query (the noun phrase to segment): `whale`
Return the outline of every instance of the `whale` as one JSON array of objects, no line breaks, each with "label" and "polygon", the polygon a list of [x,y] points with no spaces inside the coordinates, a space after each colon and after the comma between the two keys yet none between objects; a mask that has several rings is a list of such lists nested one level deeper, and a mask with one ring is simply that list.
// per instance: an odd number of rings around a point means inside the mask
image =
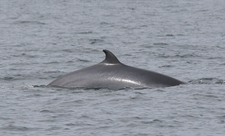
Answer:
[{"label": "whale", "polygon": [[105,54],[105,59],[101,62],[97,64],[88,67],[63,75],[50,83],[46,86],[52,87],[71,88],[94,88],[98,89],[105,88],[111,89],[136,88],[150,88],[167,87],[180,85],[186,83],[179,80],[169,76],[159,73],[152,71],[134,67],[121,63],[113,53],[108,50],[102,50]]}]

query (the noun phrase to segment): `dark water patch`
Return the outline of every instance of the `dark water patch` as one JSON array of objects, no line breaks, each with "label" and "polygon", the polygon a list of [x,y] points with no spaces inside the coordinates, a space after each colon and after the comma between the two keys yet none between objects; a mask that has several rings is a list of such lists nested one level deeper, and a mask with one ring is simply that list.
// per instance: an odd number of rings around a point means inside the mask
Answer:
[{"label": "dark water patch", "polygon": [[[22,80],[26,78],[26,76],[21,74],[15,74],[15,75],[3,77],[3,80],[8,81]],[[1,78],[0,77],[0,79],[1,79]]]},{"label": "dark water patch", "polygon": [[177,34],[177,36],[186,36],[183,34]]},{"label": "dark water patch", "polygon": [[133,56],[132,53],[124,53],[123,56]]},{"label": "dark water patch", "polygon": [[110,23],[104,21],[99,23],[101,24],[99,25],[106,25],[106,26],[110,25],[110,26],[114,24]]},{"label": "dark water patch", "polygon": [[141,123],[146,124],[155,124],[156,122],[156,124],[164,122],[162,120],[158,119],[154,119],[152,120],[148,120],[150,121],[144,120],[146,121],[141,121]]},{"label": "dark water patch", "polygon": [[66,63],[71,64],[75,64],[75,62],[70,60],[68,61],[66,61]]},{"label": "dark water patch", "polygon": [[[51,126],[51,127],[45,130],[49,131],[58,130],[62,129],[62,127],[55,126]],[[54,135],[56,135],[55,133]]]},{"label": "dark water patch", "polygon": [[224,57],[220,57],[219,56],[215,57],[209,57],[206,59],[213,60],[224,60],[225,58]]},{"label": "dark water patch", "polygon": [[163,43],[159,42],[161,43],[153,43],[153,45],[160,45],[165,46],[170,44],[166,43]]},{"label": "dark water patch", "polygon": [[92,62],[90,60],[80,59],[76,59],[80,62]]},{"label": "dark water patch", "polygon": [[61,51],[68,53],[74,53],[74,50],[70,49],[64,49]]},{"label": "dark water patch", "polygon": [[67,126],[77,126],[79,124],[75,123],[77,124],[73,123],[64,124]]},{"label": "dark water patch", "polygon": [[16,21],[12,24],[20,24],[18,25],[22,24],[26,24],[37,25],[45,25],[47,24],[39,21]]},{"label": "dark water patch", "polygon": [[177,54],[173,57],[180,58],[187,58],[194,57],[198,57],[198,55],[196,54]]},{"label": "dark water patch", "polygon": [[206,94],[203,96],[210,98],[217,98],[215,99],[220,98],[218,96],[211,94]]},{"label": "dark water patch", "polygon": [[45,62],[41,64],[59,64],[61,62],[57,61],[51,61],[49,62]]},{"label": "dark water patch", "polygon": [[157,35],[157,37],[174,37],[176,35],[172,34],[165,34],[161,35]]},{"label": "dark water patch", "polygon": [[143,45],[139,45],[144,48],[144,49],[140,51],[144,53],[145,52],[149,52],[145,50],[148,49],[155,47],[153,45],[149,44],[141,44]]},{"label": "dark water patch", "polygon": [[[60,73],[65,74],[65,73],[58,70],[53,70],[51,71],[44,71],[42,72],[48,74],[55,73]],[[59,62],[55,62],[53,63],[57,63]],[[50,64],[51,64],[51,63],[50,62]]]},{"label": "dark water patch", "polygon": [[54,111],[44,109],[44,110],[39,111],[42,113],[56,113]]},{"label": "dark water patch", "polygon": [[21,125],[19,126],[11,124],[9,125],[7,125],[0,128],[0,130],[14,131],[23,131],[21,132],[27,131],[31,131],[40,129],[41,128],[36,128],[26,127]]},{"label": "dark water patch", "polygon": [[166,68],[175,67],[172,65],[162,65],[164,66],[160,66],[160,68]]},{"label": "dark water patch", "polygon": [[8,77],[3,77],[3,80],[9,81],[14,80],[14,77],[6,76]]},{"label": "dark water patch", "polygon": [[171,34],[166,34],[167,37],[173,37],[175,35]]},{"label": "dark water patch", "polygon": [[219,123],[221,124],[225,124],[225,114],[223,115],[217,116],[218,120],[219,118]]},{"label": "dark water patch", "polygon": [[24,56],[28,59],[41,57],[38,55],[36,55],[26,54],[24,52],[23,56]]},{"label": "dark water patch", "polygon": [[32,85],[33,87],[38,88],[44,88],[48,86],[46,85]]},{"label": "dark water patch", "polygon": [[81,32],[77,32],[77,34],[92,34],[94,32],[92,31],[85,31]]}]

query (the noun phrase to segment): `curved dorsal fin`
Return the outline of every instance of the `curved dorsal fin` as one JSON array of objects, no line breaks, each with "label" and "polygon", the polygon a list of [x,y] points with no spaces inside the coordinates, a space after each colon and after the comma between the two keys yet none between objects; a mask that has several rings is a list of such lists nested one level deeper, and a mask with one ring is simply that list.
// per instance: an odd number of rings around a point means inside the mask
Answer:
[{"label": "curved dorsal fin", "polygon": [[108,50],[103,50],[104,54],[105,52],[106,57],[104,61],[100,63],[104,63],[115,64],[121,63],[113,53]]}]

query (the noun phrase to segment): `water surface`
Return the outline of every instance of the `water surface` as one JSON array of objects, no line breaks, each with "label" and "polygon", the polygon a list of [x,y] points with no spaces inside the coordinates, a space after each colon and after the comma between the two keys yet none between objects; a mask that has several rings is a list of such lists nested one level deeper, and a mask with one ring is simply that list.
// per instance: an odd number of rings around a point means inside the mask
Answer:
[{"label": "water surface", "polygon": [[[145,0],[141,1],[127,0],[102,1],[98,0],[91,1],[85,0],[67,1],[47,1],[41,0],[36,2],[21,0],[0,1],[0,4],[0,83],[0,134],[8,136],[17,135],[31,136],[58,135],[62,136],[77,135],[116,135],[120,136],[131,135],[156,135],[160,136],[167,135],[177,136],[184,135],[208,136],[225,134],[225,91],[224,87],[225,63],[225,2],[221,0],[213,1],[206,0],[198,1],[191,0],[189,1],[183,0],[161,1]],[[104,89],[96,90],[50,88],[42,87],[56,78],[67,73],[101,62],[104,58],[103,49],[107,49],[113,52],[121,62],[133,66],[159,72],[189,83],[185,85],[165,88],[133,90],[135,89],[111,90]]]}]

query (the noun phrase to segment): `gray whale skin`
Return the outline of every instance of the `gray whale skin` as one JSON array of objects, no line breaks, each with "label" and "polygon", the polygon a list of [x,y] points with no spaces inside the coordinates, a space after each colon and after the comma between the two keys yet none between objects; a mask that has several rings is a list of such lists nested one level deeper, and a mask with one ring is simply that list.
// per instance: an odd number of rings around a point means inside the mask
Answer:
[{"label": "gray whale skin", "polygon": [[112,89],[133,88],[148,88],[165,87],[174,86],[182,84],[184,84],[184,82],[178,80],[168,76],[158,73],[151,71],[133,67],[121,63],[113,53],[107,50],[103,50],[106,56],[105,60],[95,65],[75,71],[62,76],[48,84],[48,86],[54,87],[71,88],[99,88],[97,89],[104,88]]}]

